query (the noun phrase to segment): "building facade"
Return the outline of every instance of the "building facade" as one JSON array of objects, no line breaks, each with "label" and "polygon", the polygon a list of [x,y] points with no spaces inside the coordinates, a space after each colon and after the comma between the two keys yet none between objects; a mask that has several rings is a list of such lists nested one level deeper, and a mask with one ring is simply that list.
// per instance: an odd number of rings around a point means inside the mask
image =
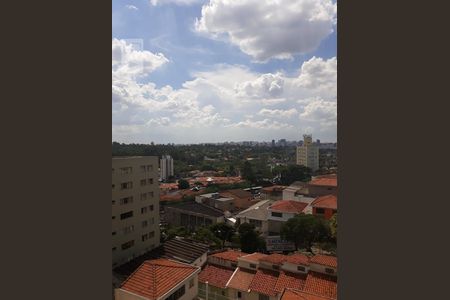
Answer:
[{"label": "building facade", "polygon": [[302,136],[304,137],[303,145],[297,147],[297,165],[302,165],[310,168],[313,172],[318,170],[319,168],[319,148],[313,143],[312,139],[312,135],[306,135]]},{"label": "building facade", "polygon": [[173,159],[170,155],[164,155],[160,160],[160,179],[164,181],[167,180],[170,176],[174,176],[174,172]]},{"label": "building facade", "polygon": [[154,157],[112,157],[112,264],[114,268],[154,248],[158,247],[160,243],[159,216],[158,159]]}]

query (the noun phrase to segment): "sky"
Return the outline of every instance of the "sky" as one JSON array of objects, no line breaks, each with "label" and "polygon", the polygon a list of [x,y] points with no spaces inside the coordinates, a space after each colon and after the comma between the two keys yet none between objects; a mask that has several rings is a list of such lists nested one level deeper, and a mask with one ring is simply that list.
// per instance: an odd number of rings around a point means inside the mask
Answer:
[{"label": "sky", "polygon": [[112,140],[125,143],[209,143],[231,141],[270,141],[274,139],[301,140],[306,133],[323,142],[337,142],[337,65],[336,2],[331,0],[112,0]]}]

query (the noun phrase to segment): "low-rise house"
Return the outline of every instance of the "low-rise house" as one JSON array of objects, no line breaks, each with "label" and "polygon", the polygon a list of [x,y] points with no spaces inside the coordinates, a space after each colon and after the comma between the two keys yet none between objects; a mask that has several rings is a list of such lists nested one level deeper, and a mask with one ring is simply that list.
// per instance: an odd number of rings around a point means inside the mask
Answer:
[{"label": "low-rise house", "polygon": [[296,289],[285,289],[285,290],[280,299],[281,300],[333,300],[333,298],[322,296],[316,294],[303,291]]},{"label": "low-rise house", "polygon": [[198,289],[198,274],[201,268],[166,259],[147,260],[132,274],[122,283],[121,287],[115,290],[115,300],[192,300],[197,297]]},{"label": "low-rise house", "polygon": [[273,186],[265,187],[261,189],[261,200],[282,200],[283,198],[283,190],[288,187],[286,186],[279,185],[275,185]]},{"label": "low-rise house", "polygon": [[279,200],[270,205],[267,209],[268,211],[268,222],[270,235],[277,235],[280,233],[282,225],[290,219],[299,214],[303,213],[308,204],[303,202],[291,200]]},{"label": "low-rise house", "polygon": [[267,236],[269,232],[268,217],[268,207],[274,202],[270,200],[265,200],[257,202],[257,203],[242,211],[235,216],[237,221],[236,220],[237,225],[245,223],[249,223],[254,225],[256,230],[260,232],[263,236]]},{"label": "low-rise house", "polygon": [[175,205],[173,204],[168,204],[165,208],[165,218],[167,223],[174,226],[183,226],[189,229],[194,230],[195,228],[212,225],[213,224],[224,222],[225,220],[223,212],[218,209],[200,203],[194,202],[186,202]]},{"label": "low-rise house", "polygon": [[309,195],[317,197],[320,196],[331,194],[337,195],[338,191],[337,176],[336,174],[329,174],[331,175],[326,175],[314,177],[312,179],[308,184],[308,191]]},{"label": "low-rise house", "polygon": [[255,200],[253,194],[249,191],[244,190],[240,189],[231,189],[233,190],[228,190],[220,192],[220,193],[222,197],[233,198],[234,200],[234,206],[238,209],[245,209],[258,202],[260,200]]},{"label": "low-rise house", "polygon": [[209,193],[207,194],[197,195],[194,200],[198,203],[202,203],[207,205],[218,209],[224,212],[226,211],[233,212],[235,209],[235,199],[231,197],[223,197],[221,194],[217,193]]},{"label": "low-rise house", "polygon": [[311,203],[312,211],[313,214],[322,216],[326,219],[330,219],[336,212],[337,214],[337,196],[335,195],[324,195],[326,196],[321,196],[316,199]]},{"label": "low-rise house", "polygon": [[163,244],[163,257],[175,260],[186,263],[191,265],[196,266],[202,267],[207,261],[208,245],[203,244],[195,241],[181,238],[175,238],[167,241]]}]

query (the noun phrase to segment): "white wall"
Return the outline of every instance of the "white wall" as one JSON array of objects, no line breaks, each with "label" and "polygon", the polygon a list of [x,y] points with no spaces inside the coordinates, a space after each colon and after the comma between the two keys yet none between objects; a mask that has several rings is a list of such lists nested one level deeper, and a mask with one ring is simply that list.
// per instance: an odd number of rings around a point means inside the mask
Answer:
[{"label": "white wall", "polygon": [[300,274],[306,274],[308,272],[309,268],[310,267],[304,266],[303,266],[305,269],[304,273],[297,268],[299,265],[287,262],[286,262],[282,265],[281,269],[287,271]]},{"label": "white wall", "polygon": [[[257,270],[258,266],[259,266],[259,262],[253,262],[247,261],[241,258],[238,258],[238,265],[239,267],[244,268],[250,270]],[[256,265],[256,268],[254,268],[250,267],[250,264],[252,264]]]},{"label": "white wall", "polygon": [[311,264],[310,266],[310,270],[313,271],[329,275],[334,275],[332,274],[328,273],[324,270],[327,268],[333,269],[334,270],[334,274],[336,277],[337,275],[337,268],[334,268],[321,265],[315,264]]}]

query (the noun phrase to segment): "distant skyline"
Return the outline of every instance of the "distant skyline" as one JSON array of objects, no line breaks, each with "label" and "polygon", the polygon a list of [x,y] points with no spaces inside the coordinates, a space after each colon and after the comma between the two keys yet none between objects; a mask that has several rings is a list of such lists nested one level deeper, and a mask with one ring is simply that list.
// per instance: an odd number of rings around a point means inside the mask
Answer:
[{"label": "distant skyline", "polygon": [[319,139],[323,142],[333,142],[337,141],[336,22],[336,2],[329,0],[234,0],[114,0],[112,12],[112,140],[125,143],[190,144],[241,141],[301,140],[304,133],[312,134],[314,140]]}]

